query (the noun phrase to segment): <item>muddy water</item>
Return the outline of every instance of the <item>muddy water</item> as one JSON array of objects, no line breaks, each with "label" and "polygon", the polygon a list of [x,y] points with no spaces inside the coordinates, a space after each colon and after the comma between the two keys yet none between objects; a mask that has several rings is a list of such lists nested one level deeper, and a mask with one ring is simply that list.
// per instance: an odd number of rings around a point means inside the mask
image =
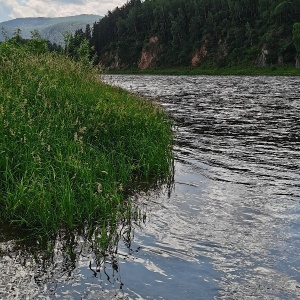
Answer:
[{"label": "muddy water", "polygon": [[57,240],[48,257],[31,245],[18,244],[18,233],[8,235],[5,228],[0,229],[0,299],[222,299],[300,299],[300,119],[300,79],[295,77],[230,77],[119,76],[103,76],[103,80],[153,99],[159,103],[174,121],[176,144],[173,151],[176,155],[174,185],[148,194],[139,195],[136,201],[146,215],[145,222],[136,221],[121,227],[119,244],[102,261],[97,261],[97,249],[85,242],[80,235],[69,239],[68,243]]}]

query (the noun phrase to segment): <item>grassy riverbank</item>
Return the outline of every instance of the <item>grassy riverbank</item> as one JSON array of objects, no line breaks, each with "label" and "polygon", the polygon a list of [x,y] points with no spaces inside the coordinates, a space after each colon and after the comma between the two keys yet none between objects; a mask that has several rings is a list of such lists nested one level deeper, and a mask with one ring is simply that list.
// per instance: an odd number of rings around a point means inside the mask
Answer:
[{"label": "grassy riverbank", "polygon": [[172,158],[171,147],[172,143],[171,122],[155,104],[138,98],[122,90],[100,83],[91,68],[52,53],[33,54],[26,46],[21,46],[11,40],[0,44],[0,216],[2,221],[7,221],[17,226],[45,233],[55,233],[61,228],[72,228],[84,225],[90,226],[98,222],[107,223],[117,217],[126,202],[126,195],[151,181],[169,177]]},{"label": "grassy riverbank", "polygon": [[158,69],[140,70],[136,69],[122,70],[111,70],[106,73],[113,74],[135,74],[158,75],[233,75],[266,76],[300,76],[300,70],[292,67],[264,67],[258,68],[242,67],[240,68],[221,68],[217,69],[201,68],[190,68]]}]

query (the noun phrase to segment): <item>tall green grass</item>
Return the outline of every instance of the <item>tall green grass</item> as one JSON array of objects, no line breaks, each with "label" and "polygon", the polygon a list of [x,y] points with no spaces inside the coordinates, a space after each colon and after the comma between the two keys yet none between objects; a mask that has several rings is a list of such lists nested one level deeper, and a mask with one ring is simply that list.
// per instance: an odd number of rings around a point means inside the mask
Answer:
[{"label": "tall green grass", "polygon": [[6,41],[0,45],[0,218],[17,226],[45,233],[54,233],[63,228],[71,229],[80,226],[92,226],[98,222],[104,224],[114,219],[127,204],[123,205],[127,195],[146,183],[166,178],[170,175],[172,158],[172,140],[171,123],[159,107],[149,101],[143,100],[124,91],[101,83],[92,68],[53,53],[34,53],[25,45],[21,46],[13,41]]}]

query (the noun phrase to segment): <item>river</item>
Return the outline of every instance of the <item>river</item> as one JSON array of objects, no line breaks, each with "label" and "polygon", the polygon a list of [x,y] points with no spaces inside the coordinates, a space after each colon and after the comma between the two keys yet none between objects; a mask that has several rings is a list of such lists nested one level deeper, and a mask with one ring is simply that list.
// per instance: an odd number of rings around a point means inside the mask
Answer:
[{"label": "river", "polygon": [[96,263],[91,248],[81,246],[75,259],[66,259],[66,249],[58,242],[51,260],[39,265],[34,252],[17,250],[12,246],[15,240],[0,231],[1,258],[0,267],[0,298],[7,299],[164,299],[168,300],[195,299],[300,299],[300,97],[300,77],[189,76],[103,75],[102,80],[157,102],[174,121],[175,144],[174,148],[175,160],[174,182],[172,186],[163,186],[160,190],[138,195],[135,200],[145,215],[144,221],[132,223],[133,237],[127,239],[123,233],[115,254],[100,264]]}]

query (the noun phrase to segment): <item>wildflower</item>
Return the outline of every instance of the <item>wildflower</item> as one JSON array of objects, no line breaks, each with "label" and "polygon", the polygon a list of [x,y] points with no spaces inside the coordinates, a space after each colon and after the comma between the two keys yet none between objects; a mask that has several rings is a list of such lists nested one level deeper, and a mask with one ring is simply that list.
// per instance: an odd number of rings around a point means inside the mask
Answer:
[{"label": "wildflower", "polygon": [[14,130],[10,128],[9,131],[12,136],[15,136],[15,131]]},{"label": "wildflower", "polygon": [[84,133],[86,132],[87,128],[88,127],[83,127],[79,129],[79,132],[83,134]]},{"label": "wildflower", "polygon": [[101,194],[103,190],[102,185],[101,183],[96,182],[96,189],[97,193]]}]

